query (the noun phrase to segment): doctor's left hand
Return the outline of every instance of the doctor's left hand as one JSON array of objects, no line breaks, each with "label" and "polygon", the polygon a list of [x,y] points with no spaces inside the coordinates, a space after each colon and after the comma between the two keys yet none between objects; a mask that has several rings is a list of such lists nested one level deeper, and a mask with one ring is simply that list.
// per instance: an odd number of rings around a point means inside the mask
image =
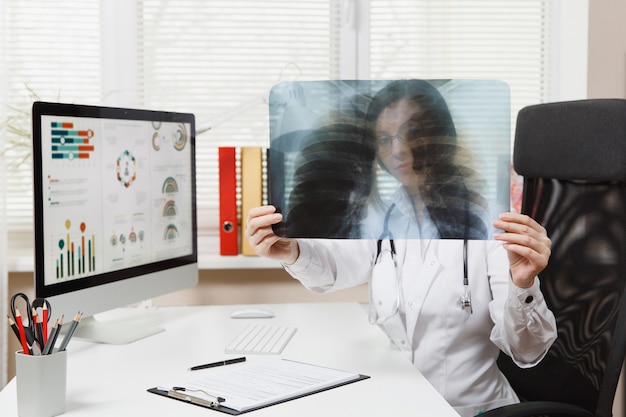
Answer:
[{"label": "doctor's left hand", "polygon": [[545,229],[533,219],[526,215],[508,212],[500,214],[499,219],[493,222],[493,226],[506,232],[493,234],[495,239],[501,241],[508,254],[511,276],[515,285],[521,288],[527,288],[533,285],[534,279],[547,265],[551,252],[551,241]]}]

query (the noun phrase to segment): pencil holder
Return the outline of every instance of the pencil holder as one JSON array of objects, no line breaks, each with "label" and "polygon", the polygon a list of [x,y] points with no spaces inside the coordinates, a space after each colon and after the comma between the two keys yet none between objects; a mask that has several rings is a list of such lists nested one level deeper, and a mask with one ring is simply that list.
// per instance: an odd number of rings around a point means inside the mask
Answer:
[{"label": "pencil holder", "polygon": [[15,353],[16,363],[17,407],[19,417],[50,417],[64,413],[66,406],[66,383],[67,351],[55,352],[48,355],[24,355],[21,350]]}]

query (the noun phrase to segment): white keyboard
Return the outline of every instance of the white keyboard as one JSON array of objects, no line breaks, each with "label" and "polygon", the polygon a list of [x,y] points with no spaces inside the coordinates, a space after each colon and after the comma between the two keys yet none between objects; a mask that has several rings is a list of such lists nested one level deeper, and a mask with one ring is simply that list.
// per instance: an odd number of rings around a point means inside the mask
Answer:
[{"label": "white keyboard", "polygon": [[295,327],[281,325],[251,324],[246,327],[225,349],[225,353],[232,354],[279,354],[281,353],[296,331]]}]

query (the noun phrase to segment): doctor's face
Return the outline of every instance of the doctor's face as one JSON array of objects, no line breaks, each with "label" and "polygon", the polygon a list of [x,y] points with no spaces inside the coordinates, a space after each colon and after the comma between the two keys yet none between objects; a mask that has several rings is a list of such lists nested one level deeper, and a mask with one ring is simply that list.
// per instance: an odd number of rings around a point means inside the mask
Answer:
[{"label": "doctor's face", "polygon": [[387,106],[380,114],[375,125],[375,135],[378,154],[380,159],[389,172],[404,186],[410,189],[417,186],[420,178],[414,169],[414,158],[411,146],[419,137],[419,127],[415,122],[416,116],[422,110],[418,104],[413,101],[402,99]]}]

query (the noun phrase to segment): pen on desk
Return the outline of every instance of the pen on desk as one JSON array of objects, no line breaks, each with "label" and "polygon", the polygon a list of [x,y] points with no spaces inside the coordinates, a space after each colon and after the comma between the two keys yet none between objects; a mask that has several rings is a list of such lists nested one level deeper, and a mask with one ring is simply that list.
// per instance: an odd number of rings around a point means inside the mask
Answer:
[{"label": "pen on desk", "polygon": [[194,366],[188,369],[192,371],[204,369],[215,367],[232,364],[238,363],[246,361],[246,357],[240,357],[238,358],[230,359],[222,361],[215,362],[202,365]]},{"label": "pen on desk", "polygon": [[61,343],[59,348],[58,351],[63,351],[66,349],[67,345],[68,344],[82,317],[82,313],[80,312],[75,315],[68,331]]},{"label": "pen on desk", "polygon": [[22,318],[20,311],[16,307],[15,317],[15,321],[18,329],[20,341],[22,346],[23,354],[28,355],[30,355],[30,350],[27,343],[27,340],[24,327],[23,325]]}]

